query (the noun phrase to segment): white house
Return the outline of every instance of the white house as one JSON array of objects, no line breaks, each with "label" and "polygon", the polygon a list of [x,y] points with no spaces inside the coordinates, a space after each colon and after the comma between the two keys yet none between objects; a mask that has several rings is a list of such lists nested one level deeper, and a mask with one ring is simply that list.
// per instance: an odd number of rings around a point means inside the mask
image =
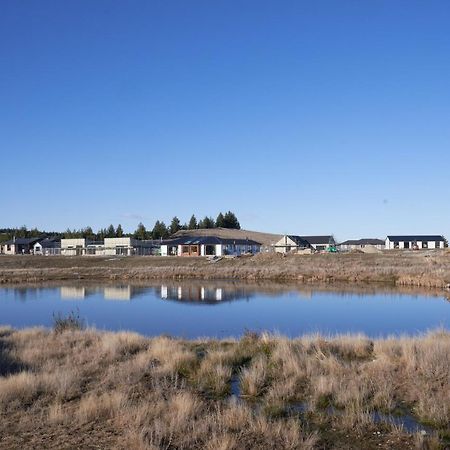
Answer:
[{"label": "white house", "polygon": [[285,235],[279,241],[275,243],[274,248],[275,252],[280,253],[285,253],[294,252],[308,248],[312,248],[309,242],[300,236],[292,235]]},{"label": "white house", "polygon": [[222,256],[231,255],[238,256],[242,254],[250,253],[254,254],[260,252],[261,248],[261,243],[248,239],[226,239],[213,236],[200,236],[195,237],[183,236],[184,237],[161,242],[161,256]]},{"label": "white house", "polygon": [[86,250],[87,240],[84,238],[69,238],[67,239],[61,239],[61,254],[65,256],[78,256],[86,254]]},{"label": "white house", "polygon": [[34,244],[33,249],[33,253],[36,255],[56,255],[60,254],[61,244],[60,240],[56,238],[46,238],[39,241]]},{"label": "white house", "polygon": [[14,239],[1,243],[0,248],[0,253],[8,255],[25,254],[29,254],[33,252],[33,245],[45,238],[12,238]]},{"label": "white house", "polygon": [[385,248],[389,250],[396,249],[411,249],[415,250],[426,249],[441,249],[445,248],[446,242],[445,238],[441,235],[398,235],[400,236],[389,235],[386,239],[385,244]]},{"label": "white house", "polygon": [[369,248],[374,248],[382,251],[385,247],[385,241],[380,239],[372,238],[364,238],[357,240],[348,240],[341,243],[337,246],[339,250],[344,252],[347,251],[361,250]]}]

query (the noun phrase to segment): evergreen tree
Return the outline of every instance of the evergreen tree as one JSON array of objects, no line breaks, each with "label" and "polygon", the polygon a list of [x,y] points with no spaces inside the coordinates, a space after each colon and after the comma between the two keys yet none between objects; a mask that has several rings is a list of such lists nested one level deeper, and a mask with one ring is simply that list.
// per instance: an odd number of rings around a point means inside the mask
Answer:
[{"label": "evergreen tree", "polygon": [[145,240],[147,236],[147,231],[145,226],[141,223],[139,223],[137,228],[135,232],[134,233],[134,237],[137,239]]},{"label": "evergreen tree", "polygon": [[221,211],[216,218],[215,226],[219,228],[221,228],[225,227],[225,222],[224,217],[222,213]]},{"label": "evergreen tree", "polygon": [[24,225],[18,229],[16,234],[16,238],[26,238],[28,235],[28,231],[26,226]]},{"label": "evergreen tree", "polygon": [[176,215],[172,220],[169,228],[169,232],[171,235],[174,234],[181,229],[180,221]]},{"label": "evergreen tree", "polygon": [[107,232],[107,237],[110,238],[114,238],[116,235],[115,229],[113,225],[112,224],[108,227]]},{"label": "evergreen tree", "polygon": [[204,219],[199,222],[198,227],[199,228],[207,229],[211,229],[215,227],[215,223],[213,219],[211,217],[205,216]]},{"label": "evergreen tree", "polygon": [[88,239],[93,240],[95,237],[95,235],[91,227],[89,226],[82,230],[82,237]]},{"label": "evergreen tree", "polygon": [[120,238],[123,237],[124,234],[121,224],[119,224],[116,229],[115,233],[116,237]]},{"label": "evergreen tree", "polygon": [[198,228],[198,225],[197,220],[194,214],[193,214],[190,219],[188,226],[188,227],[189,230],[193,230]]},{"label": "evergreen tree", "polygon": [[225,214],[224,219],[224,228],[236,229],[240,229],[240,225],[238,220],[234,213],[233,214],[230,210]]},{"label": "evergreen tree", "polygon": [[164,222],[159,222],[161,221],[157,220],[152,231],[152,238],[155,239],[164,239],[168,237],[169,233],[167,228]]}]

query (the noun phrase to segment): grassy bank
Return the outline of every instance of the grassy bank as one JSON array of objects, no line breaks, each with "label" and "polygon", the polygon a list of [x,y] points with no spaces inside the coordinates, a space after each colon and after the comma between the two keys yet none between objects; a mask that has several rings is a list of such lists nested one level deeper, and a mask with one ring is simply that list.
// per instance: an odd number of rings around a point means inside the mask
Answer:
[{"label": "grassy bank", "polygon": [[[0,449],[29,448],[230,449],[281,449],[344,448],[365,449],[444,448],[449,445],[450,397],[450,333],[441,330],[418,338],[370,340],[363,336],[344,336],[331,339],[315,336],[291,340],[282,337],[247,335],[239,340],[215,341],[185,341],[163,337],[148,339],[133,333],[105,333],[92,330],[75,330],[71,328],[15,330],[0,328]],[[426,433],[409,432],[393,420],[406,414],[428,426]],[[378,421],[380,414],[391,419]]]},{"label": "grassy bank", "polygon": [[387,283],[399,286],[411,286],[431,288],[445,288],[450,286],[450,255],[449,251],[401,252],[392,251],[378,254],[361,254],[357,253],[341,254],[291,255],[285,257],[273,254],[263,254],[252,257],[228,259],[212,262],[205,258],[145,257],[72,257],[0,256],[0,283],[38,282],[64,280],[130,280],[139,281],[157,279],[215,279],[292,281],[298,283],[371,283]]}]

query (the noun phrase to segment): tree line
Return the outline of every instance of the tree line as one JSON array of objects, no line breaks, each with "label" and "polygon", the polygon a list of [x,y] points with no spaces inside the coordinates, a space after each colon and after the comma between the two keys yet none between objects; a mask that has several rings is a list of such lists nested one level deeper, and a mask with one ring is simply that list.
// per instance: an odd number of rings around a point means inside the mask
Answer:
[{"label": "tree line", "polygon": [[168,226],[163,221],[157,220],[152,229],[147,229],[143,223],[139,223],[136,230],[131,233],[125,233],[121,224],[115,226],[111,224],[107,228],[102,228],[96,232],[89,226],[79,229],[68,229],[64,232],[53,232],[43,231],[36,228],[29,229],[25,226],[18,228],[6,228],[0,229],[0,240],[5,241],[14,238],[29,238],[45,236],[50,236],[60,238],[85,238],[91,240],[103,240],[104,238],[123,237],[132,237],[143,240],[154,239],[165,239],[181,230],[212,229],[217,228],[240,229],[240,224],[236,216],[233,212],[229,211],[225,213],[220,212],[215,219],[209,216],[206,216],[198,221],[194,213],[188,221],[182,224],[178,217],[174,216]]}]

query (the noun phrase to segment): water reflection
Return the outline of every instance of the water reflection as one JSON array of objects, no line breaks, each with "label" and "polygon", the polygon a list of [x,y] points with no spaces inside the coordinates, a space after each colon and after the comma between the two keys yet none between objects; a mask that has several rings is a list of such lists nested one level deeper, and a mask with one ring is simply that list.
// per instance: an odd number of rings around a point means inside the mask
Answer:
[{"label": "water reflection", "polygon": [[243,299],[250,299],[254,294],[243,288],[237,288],[233,286],[226,288],[226,287],[195,285],[167,285],[165,284],[160,286],[160,298],[164,300],[172,300],[190,302],[215,303],[217,302],[228,301]]},{"label": "water reflection", "polygon": [[0,323],[19,327],[40,325],[51,326],[54,313],[68,314],[76,308],[87,324],[103,329],[117,330],[124,329],[133,330],[148,335],[171,334],[177,336],[192,338],[206,336],[224,337],[239,336],[247,330],[277,332],[291,336],[318,332],[326,334],[362,332],[374,337],[385,336],[392,334],[415,334],[439,327],[450,328],[450,305],[441,291],[434,293],[428,291],[424,294],[404,289],[400,290],[387,286],[365,288],[352,285],[340,286],[332,285],[318,287],[280,283],[247,283],[239,281],[189,281],[161,280],[150,283],[107,283],[102,285],[86,282],[28,286],[0,287]]}]

